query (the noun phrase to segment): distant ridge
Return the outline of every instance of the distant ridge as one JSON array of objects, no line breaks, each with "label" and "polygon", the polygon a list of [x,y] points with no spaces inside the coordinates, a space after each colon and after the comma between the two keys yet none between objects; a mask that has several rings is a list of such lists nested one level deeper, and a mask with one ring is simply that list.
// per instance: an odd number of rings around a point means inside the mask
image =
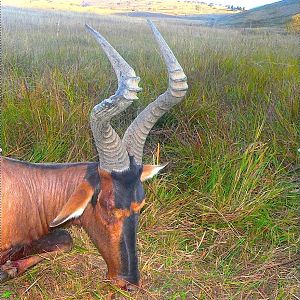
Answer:
[{"label": "distant ridge", "polygon": [[258,7],[247,11],[232,15],[225,15],[215,20],[215,25],[226,25],[238,27],[260,27],[279,26],[283,26],[287,24],[291,19],[295,15],[300,12],[300,0],[283,0],[278,2],[277,2]]}]

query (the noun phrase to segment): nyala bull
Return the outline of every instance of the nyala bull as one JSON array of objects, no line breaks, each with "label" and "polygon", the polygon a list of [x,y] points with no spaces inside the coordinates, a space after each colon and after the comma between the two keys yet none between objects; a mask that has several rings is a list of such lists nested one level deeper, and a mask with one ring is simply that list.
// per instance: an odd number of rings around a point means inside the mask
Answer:
[{"label": "nyala bull", "polygon": [[124,289],[139,285],[138,257],[136,244],[139,214],[145,203],[145,196],[142,182],[154,176],[163,166],[147,165],[142,164],[143,147],[147,136],[154,125],[161,116],[182,100],[187,90],[187,78],[174,55],[153,23],[148,21],[158,43],[168,70],[169,84],[167,91],[146,107],[130,125],[121,140],[110,124],[110,120],[128,107],[137,98],[137,94],[141,89],[138,85],[140,79],[136,76],[135,72],[102,35],[86,24],[86,29],[94,36],[110,60],[118,79],[118,88],[115,94],[96,105],[90,114],[90,123],[100,162],[67,163],[59,164],[34,164],[1,156],[1,174],[2,182],[1,205],[0,282],[16,277],[42,260],[71,249],[72,239],[68,232],[60,227],[75,225],[83,227],[103,257],[108,267],[107,277],[115,284]]}]

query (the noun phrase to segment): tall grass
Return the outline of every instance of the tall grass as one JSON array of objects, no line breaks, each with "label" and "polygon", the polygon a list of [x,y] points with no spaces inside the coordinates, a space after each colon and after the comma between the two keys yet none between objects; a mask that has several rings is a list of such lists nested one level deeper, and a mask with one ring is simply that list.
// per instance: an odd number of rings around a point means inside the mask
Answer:
[{"label": "tall grass", "polygon": [[[299,164],[299,100],[297,74],[297,39],[295,35],[268,29],[242,30],[204,28],[194,23],[181,23],[159,20],[154,20],[187,73],[190,88],[185,101],[162,118],[150,134],[145,151],[145,161],[151,162],[153,158],[170,163],[165,173],[147,184],[148,204],[142,214],[139,238],[143,289],[130,295],[117,290],[103,281],[105,265],[82,231],[73,230],[76,246],[70,254],[36,267],[26,275],[7,284],[4,288],[12,293],[11,299],[104,299],[113,293],[127,299],[294,299],[298,283],[295,269],[299,239],[297,223],[299,176],[296,172]],[[152,35],[144,20],[65,13],[46,13],[5,9],[3,34],[4,96],[2,107],[2,147],[5,155],[36,162],[96,160],[97,156],[94,149],[88,122],[91,109],[96,103],[112,94],[116,87],[116,79],[104,54],[84,30],[84,23],[89,23],[103,34],[134,68],[140,77],[143,90],[136,102],[123,114],[114,120],[115,129],[121,134],[141,109],[166,89],[168,79]],[[157,142],[162,146],[160,158],[155,157]]]}]

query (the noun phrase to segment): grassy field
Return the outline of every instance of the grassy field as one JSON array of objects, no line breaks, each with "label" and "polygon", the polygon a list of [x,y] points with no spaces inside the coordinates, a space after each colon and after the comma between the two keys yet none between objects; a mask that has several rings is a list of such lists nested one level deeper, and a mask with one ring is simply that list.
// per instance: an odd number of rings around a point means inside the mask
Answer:
[{"label": "grassy field", "polygon": [[161,13],[173,15],[211,14],[232,14],[234,12],[224,7],[216,5],[217,6],[210,6],[207,4],[196,3],[192,1],[186,2],[182,0],[131,0],[129,1],[121,0],[46,0],[3,0],[2,4],[6,6],[11,6],[29,8],[48,9],[78,12],[106,14],[124,13],[131,12],[144,12]]},{"label": "grassy field", "polygon": [[[204,299],[299,299],[297,270],[299,245],[298,215],[299,193],[299,121],[298,36],[274,30],[229,30],[201,27],[191,23],[158,20],[154,21],[167,40],[187,74],[190,88],[185,101],[160,120],[150,135],[146,147],[145,161],[170,162],[165,172],[147,184],[147,205],[142,213],[138,241],[141,274],[143,285],[139,291],[130,293],[120,291],[105,281],[105,263],[82,230],[71,229],[76,244],[72,252],[38,265],[25,274],[0,288],[3,299]],[[93,147],[88,118],[92,105],[115,92],[116,80],[109,63],[102,51],[84,29],[84,22],[88,23],[104,34],[135,69],[141,79],[142,92],[139,99],[121,116],[113,122],[120,134],[140,110],[167,88],[167,77],[153,37],[145,20],[71,13],[43,13],[3,9],[3,62],[2,145],[4,155],[34,162],[54,162],[95,160],[97,156]],[[160,157],[156,155],[158,142],[161,148]]]}]

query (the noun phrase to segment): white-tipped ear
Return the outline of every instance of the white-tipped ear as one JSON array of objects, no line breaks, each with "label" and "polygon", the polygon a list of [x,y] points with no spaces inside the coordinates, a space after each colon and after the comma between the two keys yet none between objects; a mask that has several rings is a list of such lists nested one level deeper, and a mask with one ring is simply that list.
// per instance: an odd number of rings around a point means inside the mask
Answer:
[{"label": "white-tipped ear", "polygon": [[142,182],[146,180],[150,179],[157,174],[158,174],[158,172],[162,170],[167,164],[163,164],[165,165],[144,165],[143,167],[143,171],[141,176],[141,180]]},{"label": "white-tipped ear", "polygon": [[94,193],[94,190],[88,182],[84,181],[76,188],[76,189],[55,219],[50,223],[50,227],[55,227],[60,225],[71,219],[81,216],[88,204],[91,200]]}]

